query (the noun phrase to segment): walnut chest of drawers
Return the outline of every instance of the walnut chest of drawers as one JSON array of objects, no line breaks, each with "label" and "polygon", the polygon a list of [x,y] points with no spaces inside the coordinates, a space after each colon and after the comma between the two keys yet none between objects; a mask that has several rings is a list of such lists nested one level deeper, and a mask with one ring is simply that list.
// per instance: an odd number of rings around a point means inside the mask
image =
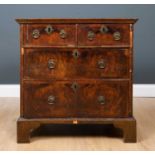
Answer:
[{"label": "walnut chest of drawers", "polygon": [[20,117],[17,122],[17,142],[29,142],[30,132],[44,124],[113,124],[116,128],[120,128],[123,132],[124,142],[136,142],[136,122],[133,117],[132,100],[132,83],[133,61],[133,26],[137,19],[19,19],[15,20],[20,24],[20,80],[21,91],[20,92]]}]

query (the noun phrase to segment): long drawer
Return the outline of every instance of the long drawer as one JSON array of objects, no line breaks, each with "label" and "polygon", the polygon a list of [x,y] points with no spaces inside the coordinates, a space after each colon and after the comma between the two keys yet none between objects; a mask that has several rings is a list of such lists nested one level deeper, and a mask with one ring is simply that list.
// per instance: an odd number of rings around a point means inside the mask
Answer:
[{"label": "long drawer", "polygon": [[129,88],[129,81],[118,81],[86,80],[77,80],[75,81],[54,81],[50,83],[44,82],[32,82],[28,81],[23,83],[24,95],[23,93],[24,113],[25,118],[47,118],[80,117],[128,117],[131,113],[131,104],[129,98],[131,97],[128,90]]},{"label": "long drawer", "polygon": [[88,78],[129,78],[130,72],[130,53],[128,49],[112,49],[114,48],[109,49],[95,48],[91,49],[87,48],[78,48],[80,49],[68,48],[62,49],[58,48],[44,49],[37,49],[33,48],[35,49],[26,49],[24,55],[24,78],[27,79],[48,80],[53,79],[66,79],[77,78],[81,79]]}]

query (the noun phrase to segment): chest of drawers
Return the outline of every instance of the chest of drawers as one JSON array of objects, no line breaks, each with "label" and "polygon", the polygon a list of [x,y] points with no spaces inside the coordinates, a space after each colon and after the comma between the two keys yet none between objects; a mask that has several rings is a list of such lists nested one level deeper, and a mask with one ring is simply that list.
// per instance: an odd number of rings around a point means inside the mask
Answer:
[{"label": "chest of drawers", "polygon": [[20,84],[21,88],[20,95],[20,117],[17,122],[17,142],[29,142],[30,132],[44,124],[112,124],[123,131],[124,142],[136,142],[136,122],[133,117],[132,102],[132,83],[133,61],[133,26],[137,19],[16,19],[20,26]]}]

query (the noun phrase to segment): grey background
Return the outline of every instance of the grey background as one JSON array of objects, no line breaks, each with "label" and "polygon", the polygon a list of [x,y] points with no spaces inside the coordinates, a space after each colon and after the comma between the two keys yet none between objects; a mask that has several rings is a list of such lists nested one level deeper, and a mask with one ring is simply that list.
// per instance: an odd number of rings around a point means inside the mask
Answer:
[{"label": "grey background", "polygon": [[155,12],[155,5],[0,5],[0,84],[15,84],[19,83],[19,35],[18,24],[14,21],[16,17],[17,18],[139,18],[139,20],[135,26],[135,37],[134,44],[135,42],[134,63],[134,83],[155,83],[155,16],[154,18]]}]

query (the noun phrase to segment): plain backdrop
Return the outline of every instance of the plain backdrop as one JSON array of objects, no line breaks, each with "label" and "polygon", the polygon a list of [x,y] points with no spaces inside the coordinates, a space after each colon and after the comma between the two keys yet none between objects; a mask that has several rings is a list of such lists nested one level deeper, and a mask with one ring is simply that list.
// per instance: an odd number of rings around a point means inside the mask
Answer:
[{"label": "plain backdrop", "polygon": [[134,55],[134,83],[138,84],[140,83],[144,83],[148,84],[155,83],[155,5],[103,5],[105,4],[99,5],[53,5],[47,4],[49,5],[0,5],[0,84],[19,84],[19,25],[15,21],[16,18],[139,18],[139,21],[135,24]]}]

